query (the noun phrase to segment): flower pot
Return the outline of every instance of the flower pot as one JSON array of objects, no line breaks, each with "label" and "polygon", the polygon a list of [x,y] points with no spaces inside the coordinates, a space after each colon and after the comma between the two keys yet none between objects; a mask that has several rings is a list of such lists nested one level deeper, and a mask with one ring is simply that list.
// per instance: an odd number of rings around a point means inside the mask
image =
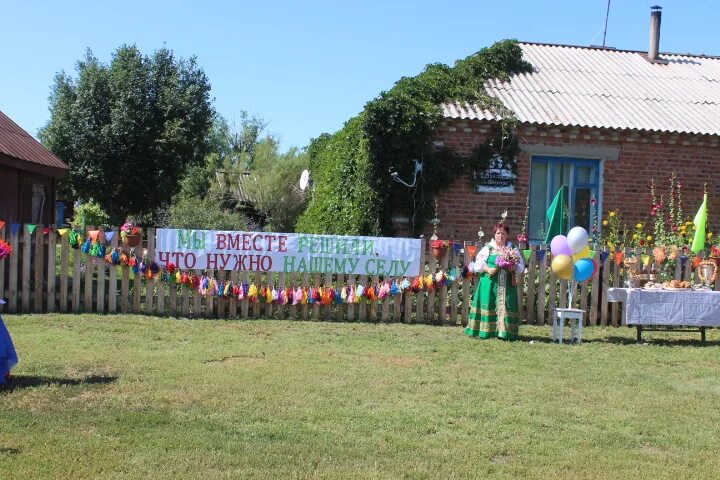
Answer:
[{"label": "flower pot", "polygon": [[128,234],[123,237],[123,244],[128,247],[137,247],[141,245],[141,237],[140,235],[136,235]]}]

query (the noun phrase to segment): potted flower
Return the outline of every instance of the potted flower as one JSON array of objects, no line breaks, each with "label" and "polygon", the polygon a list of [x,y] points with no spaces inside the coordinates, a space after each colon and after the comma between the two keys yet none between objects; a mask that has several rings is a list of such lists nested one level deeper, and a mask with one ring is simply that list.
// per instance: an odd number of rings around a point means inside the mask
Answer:
[{"label": "potted flower", "polygon": [[445,240],[439,240],[435,239],[437,240],[433,240],[431,244],[433,255],[435,258],[440,259],[444,257],[447,252],[449,245],[449,241]]},{"label": "potted flower", "polygon": [[125,246],[130,247],[138,247],[141,243],[141,236],[142,232],[140,228],[132,221],[128,219],[121,227],[120,232],[121,238]]}]

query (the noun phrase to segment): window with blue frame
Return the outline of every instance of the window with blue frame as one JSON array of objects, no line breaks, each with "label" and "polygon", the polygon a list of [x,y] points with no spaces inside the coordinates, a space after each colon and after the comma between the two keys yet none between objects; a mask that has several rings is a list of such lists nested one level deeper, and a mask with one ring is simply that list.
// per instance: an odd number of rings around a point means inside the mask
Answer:
[{"label": "window with blue frame", "polygon": [[[529,202],[528,235],[531,242],[542,242],[544,232],[546,228],[546,212],[555,195],[561,186],[568,186],[568,195],[566,209],[568,216],[567,221],[568,229],[574,226],[581,226],[592,233],[593,210],[600,204],[599,191],[599,174],[600,160],[545,156],[533,156],[531,162],[530,195]],[[590,205],[593,198],[597,200],[597,205]]]}]

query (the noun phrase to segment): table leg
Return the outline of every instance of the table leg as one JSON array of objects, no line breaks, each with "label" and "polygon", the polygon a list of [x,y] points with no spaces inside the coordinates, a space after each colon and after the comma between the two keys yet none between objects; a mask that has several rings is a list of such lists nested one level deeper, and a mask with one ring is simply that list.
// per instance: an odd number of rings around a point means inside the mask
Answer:
[{"label": "table leg", "polygon": [[701,337],[701,341],[704,346],[706,343],[706,336],[705,327],[700,327]]},{"label": "table leg", "polygon": [[641,325],[637,325],[636,327],[637,331],[637,341],[639,344],[642,340],[641,336],[642,334],[642,327]]},{"label": "table leg", "polygon": [[562,344],[564,336],[564,328],[565,320],[562,316],[559,320],[559,343]]},{"label": "table leg", "polygon": [[583,319],[579,319],[581,320],[578,320],[578,334],[577,341],[578,345],[581,344],[582,333],[583,329]]}]

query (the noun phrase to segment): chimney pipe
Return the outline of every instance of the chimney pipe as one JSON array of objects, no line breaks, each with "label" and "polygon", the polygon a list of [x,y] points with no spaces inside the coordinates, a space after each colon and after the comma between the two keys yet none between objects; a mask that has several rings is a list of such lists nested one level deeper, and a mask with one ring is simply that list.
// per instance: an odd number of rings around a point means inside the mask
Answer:
[{"label": "chimney pipe", "polygon": [[653,62],[658,60],[659,47],[662,7],[656,5],[651,7],[650,26],[650,34],[648,56],[648,60]]}]

